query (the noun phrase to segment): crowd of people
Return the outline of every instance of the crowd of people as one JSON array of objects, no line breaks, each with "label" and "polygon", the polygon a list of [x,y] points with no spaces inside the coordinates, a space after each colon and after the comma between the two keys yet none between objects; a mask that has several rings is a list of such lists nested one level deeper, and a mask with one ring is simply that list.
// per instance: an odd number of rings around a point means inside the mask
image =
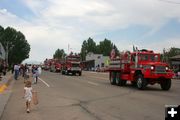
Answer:
[{"label": "crowd of people", "polygon": [[[24,79],[25,86],[24,89],[24,94],[23,98],[25,99],[26,103],[26,109],[27,113],[30,113],[30,105],[33,95],[35,92],[34,90],[34,93],[31,85],[32,84],[36,84],[38,83],[38,79],[41,74],[41,66],[37,65],[20,64],[14,64],[12,67],[12,74],[14,75],[14,79],[17,80],[21,75]],[[2,74],[3,75],[5,76],[8,70],[8,63],[7,65],[6,61],[0,61],[0,82],[2,78]],[[29,78],[30,76],[33,77],[32,83],[31,80]]]},{"label": "crowd of people", "polygon": [[25,64],[26,65],[20,64],[15,64],[13,68],[12,69],[12,75],[14,72],[14,79],[17,80],[18,80],[18,77],[21,76],[24,78],[24,82],[26,82],[26,81],[30,76],[31,74],[33,78],[33,83],[36,84],[37,84],[38,78],[41,73],[41,67],[37,65],[31,65],[33,66],[29,65]]},{"label": "crowd of people", "polygon": [[[20,64],[15,64],[13,68],[12,67],[12,72],[14,75],[14,79],[17,80],[18,80],[18,77],[21,76],[24,78],[25,87],[24,88],[24,94],[23,98],[25,99],[26,103],[26,109],[27,113],[30,113],[30,109],[31,101],[33,97],[33,94],[35,94],[35,90],[33,93],[33,89],[31,85],[33,82],[33,84],[37,84],[38,82],[38,78],[41,74],[41,70],[42,71],[40,66],[36,65],[31,65],[33,66],[29,65],[25,64],[26,65]],[[31,76],[33,77],[33,81],[32,82],[29,80],[27,79]]]}]

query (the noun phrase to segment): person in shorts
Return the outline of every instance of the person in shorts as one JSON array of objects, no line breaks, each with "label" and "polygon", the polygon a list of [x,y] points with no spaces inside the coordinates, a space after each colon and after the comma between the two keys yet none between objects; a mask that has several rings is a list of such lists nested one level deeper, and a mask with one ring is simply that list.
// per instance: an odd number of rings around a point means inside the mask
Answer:
[{"label": "person in shorts", "polygon": [[31,81],[26,81],[24,89],[24,97],[26,101],[26,109],[27,113],[30,113],[30,106],[32,98],[32,92]]}]

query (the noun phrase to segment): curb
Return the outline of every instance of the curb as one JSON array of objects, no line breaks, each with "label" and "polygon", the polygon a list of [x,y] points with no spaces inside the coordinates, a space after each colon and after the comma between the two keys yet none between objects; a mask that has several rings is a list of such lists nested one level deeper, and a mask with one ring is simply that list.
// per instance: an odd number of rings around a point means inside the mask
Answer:
[{"label": "curb", "polygon": [[5,109],[11,95],[12,91],[10,90],[14,82],[13,81],[13,75],[9,75],[6,79],[7,79],[4,84],[3,82],[0,86],[0,102],[1,100],[0,105],[0,120],[1,120],[4,110]]}]

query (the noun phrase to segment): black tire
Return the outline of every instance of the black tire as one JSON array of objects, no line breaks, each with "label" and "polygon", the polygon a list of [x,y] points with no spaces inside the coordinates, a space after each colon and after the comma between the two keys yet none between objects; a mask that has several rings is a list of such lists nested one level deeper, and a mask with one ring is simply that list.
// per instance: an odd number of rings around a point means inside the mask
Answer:
[{"label": "black tire", "polygon": [[121,80],[121,85],[124,86],[126,85],[127,81],[125,80]]},{"label": "black tire", "polygon": [[166,91],[170,89],[171,87],[171,79],[163,79],[160,84],[162,89],[162,90],[166,90]]},{"label": "black tire", "polygon": [[144,79],[143,75],[139,74],[136,79],[136,84],[138,89],[143,90],[146,88],[147,84],[147,80],[145,79]]},{"label": "black tire", "polygon": [[69,75],[69,72],[67,71],[64,72],[66,73],[64,74]]},{"label": "black tire", "polygon": [[117,73],[116,76],[116,85],[121,86],[121,82],[120,73]]},{"label": "black tire", "polygon": [[66,72],[62,71],[62,75],[66,74],[64,73]]},{"label": "black tire", "polygon": [[110,72],[110,79],[109,77],[111,85],[115,85],[116,84],[114,76],[115,78],[116,76],[115,77],[116,73],[114,72]]},{"label": "black tire", "polygon": [[126,80],[122,80],[120,74],[122,73],[117,73],[116,76],[116,84],[119,86],[125,86],[126,84]]},{"label": "black tire", "polygon": [[138,84],[134,81],[131,81],[131,85],[134,87]]},{"label": "black tire", "polygon": [[79,72],[79,76],[83,75],[82,74],[82,72]]}]

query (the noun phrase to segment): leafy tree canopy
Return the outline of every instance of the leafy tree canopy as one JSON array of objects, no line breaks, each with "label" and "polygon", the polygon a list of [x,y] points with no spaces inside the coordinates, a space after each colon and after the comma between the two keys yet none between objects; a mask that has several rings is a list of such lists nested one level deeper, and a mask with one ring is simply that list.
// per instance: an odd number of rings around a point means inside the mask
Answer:
[{"label": "leafy tree canopy", "polygon": [[53,57],[55,59],[56,59],[60,60],[64,58],[66,54],[65,53],[63,49],[57,49],[54,54]]},{"label": "leafy tree canopy", "polygon": [[92,38],[88,38],[88,40],[84,40],[82,44],[81,51],[80,55],[81,55],[82,60],[85,60],[85,56],[86,56],[88,52],[92,52],[96,54],[103,54],[105,56],[109,56],[112,49],[115,49],[115,51],[117,55],[119,54],[119,50],[117,49],[116,45],[111,42],[112,41],[105,38],[102,42],[101,40],[97,46],[96,44]]},{"label": "leafy tree canopy", "polygon": [[177,56],[175,55],[180,55],[180,48],[171,47],[170,49],[166,49],[164,48],[162,56],[163,61],[169,62],[170,61],[170,57]]},{"label": "leafy tree canopy", "polygon": [[9,64],[10,65],[14,64],[15,63],[20,63],[24,60],[28,58],[29,58],[30,46],[25,37],[24,34],[19,31],[18,31],[11,27],[7,27],[5,30],[1,25],[0,27],[0,41],[2,44],[6,52],[6,60]]}]

